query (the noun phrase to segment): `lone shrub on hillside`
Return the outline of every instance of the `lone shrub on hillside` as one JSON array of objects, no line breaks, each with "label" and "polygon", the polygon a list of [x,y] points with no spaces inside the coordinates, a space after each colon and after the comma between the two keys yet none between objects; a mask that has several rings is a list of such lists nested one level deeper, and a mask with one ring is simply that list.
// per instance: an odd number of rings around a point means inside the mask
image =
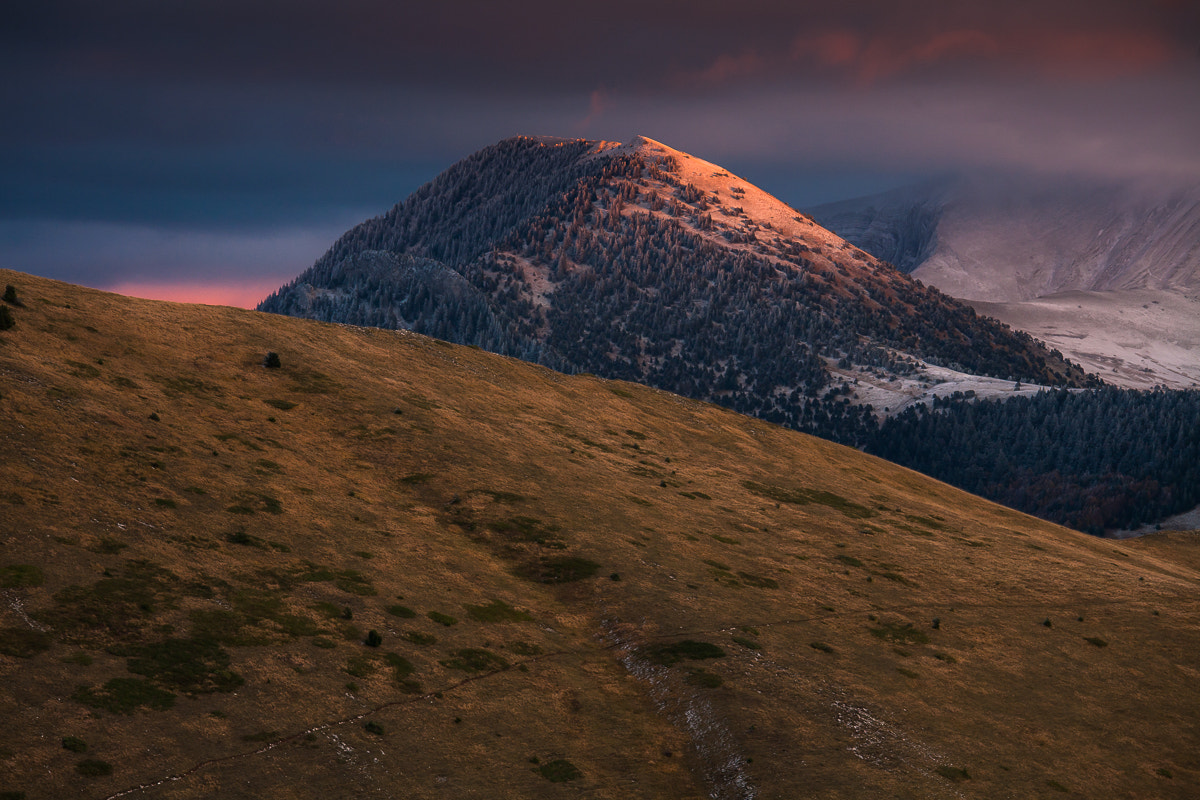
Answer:
[{"label": "lone shrub on hillside", "polygon": [[370,629],[364,642],[367,647],[378,648],[382,643],[382,635],[376,630]]},{"label": "lone shrub on hillside", "polygon": [[8,330],[15,326],[15,320],[11,312],[7,306],[0,306],[0,330]]},{"label": "lone shrub on hillside", "polygon": [[85,741],[79,737],[73,736],[62,737],[61,743],[63,748],[69,751],[77,753],[83,753],[88,749]]},{"label": "lone shrub on hillside", "polygon": [[23,304],[17,296],[15,286],[8,284],[3,295],[4,302],[16,306],[22,306]]},{"label": "lone shrub on hillside", "polygon": [[265,368],[272,369],[276,369],[281,367],[281,361],[277,353],[272,351],[267,353],[264,358],[263,365]]}]

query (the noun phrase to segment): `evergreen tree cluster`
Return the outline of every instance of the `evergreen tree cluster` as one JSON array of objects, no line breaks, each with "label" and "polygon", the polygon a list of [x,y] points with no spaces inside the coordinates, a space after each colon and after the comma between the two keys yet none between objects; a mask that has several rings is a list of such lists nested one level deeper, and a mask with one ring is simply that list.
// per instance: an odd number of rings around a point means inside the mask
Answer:
[{"label": "evergreen tree cluster", "polygon": [[932,409],[920,404],[882,423],[867,451],[1022,511],[1093,534],[1110,529],[1134,528],[1200,505],[1200,391],[1137,391],[1106,388],[1083,391],[1052,390],[1000,401],[972,401],[966,398],[939,400]]}]

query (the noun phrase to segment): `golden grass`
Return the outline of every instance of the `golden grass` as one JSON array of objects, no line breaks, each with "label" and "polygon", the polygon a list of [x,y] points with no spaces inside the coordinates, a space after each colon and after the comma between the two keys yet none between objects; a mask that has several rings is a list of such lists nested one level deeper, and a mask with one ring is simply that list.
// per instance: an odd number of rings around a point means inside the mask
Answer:
[{"label": "golden grass", "polygon": [[[1172,557],[1175,543],[1127,544],[1095,539],[1007,510],[872,457],[662,392],[586,376],[575,377],[410,334],[328,325],[231,309],[135,300],[0,270],[25,303],[0,341],[0,576],[16,575],[4,592],[0,629],[44,629],[50,647],[27,657],[0,655],[1,775],[27,797],[106,796],[149,783],[129,796],[185,798],[363,796],[444,797],[1037,797],[1069,792],[1088,797],[1190,797],[1200,784],[1194,722],[1200,717],[1197,559]],[[136,648],[185,637],[217,639],[243,684],[234,690],[178,695],[170,710],[113,714],[70,699],[77,689],[129,677]],[[719,646],[726,656],[659,665],[652,654],[687,640]],[[510,665],[496,672],[463,670],[453,654],[486,650]],[[110,776],[80,777],[74,766],[85,757],[113,764]],[[565,758],[581,776],[555,783],[540,768]],[[599,564],[592,576],[556,583],[580,560]],[[105,599],[103,625],[85,613],[80,597]],[[87,756],[60,747],[66,735],[88,743]],[[151,587],[140,560],[166,571]],[[280,354],[280,370],[261,366],[268,350]],[[378,649],[362,644],[369,629],[383,636]],[[155,591],[120,605],[123,590]],[[442,626],[430,611],[459,620]]]}]

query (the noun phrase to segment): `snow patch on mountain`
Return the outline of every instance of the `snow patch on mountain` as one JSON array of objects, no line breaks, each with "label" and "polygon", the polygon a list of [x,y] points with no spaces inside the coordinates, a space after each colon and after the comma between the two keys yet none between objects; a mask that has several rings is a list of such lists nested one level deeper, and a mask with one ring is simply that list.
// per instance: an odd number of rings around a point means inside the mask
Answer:
[{"label": "snow patch on mountain", "polygon": [[1191,388],[1200,381],[1200,187],[1134,183],[1084,184],[1018,176],[991,176],[928,184],[818,207],[812,213],[823,224],[878,257],[892,260],[919,280],[974,305],[976,309],[1040,339],[1111,383],[1132,388]]},{"label": "snow patch on mountain", "polygon": [[1200,293],[1187,294],[1144,289],[1129,291],[1092,292],[1076,291],[1055,294],[1023,302],[1007,303],[971,302],[976,310],[1031,334],[1110,383],[1129,388],[1144,389],[1159,385],[1177,389],[1200,387]]},{"label": "snow patch on mountain", "polygon": [[988,399],[1005,399],[1022,395],[1032,395],[1052,387],[974,375],[920,361],[911,375],[897,375],[867,367],[842,368],[831,362],[829,366],[834,386],[845,383],[850,385],[850,402],[855,405],[870,404],[880,417],[894,416],[913,406],[924,404],[931,406],[935,397],[948,398],[960,394],[963,398]]}]

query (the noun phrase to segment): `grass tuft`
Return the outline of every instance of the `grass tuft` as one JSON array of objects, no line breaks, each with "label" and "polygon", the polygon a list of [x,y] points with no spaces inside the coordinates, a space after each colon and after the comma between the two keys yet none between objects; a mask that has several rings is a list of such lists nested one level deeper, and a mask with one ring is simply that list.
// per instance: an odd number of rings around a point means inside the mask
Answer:
[{"label": "grass tuft", "polygon": [[465,605],[468,615],[473,619],[480,622],[490,623],[532,621],[533,617],[526,612],[516,609],[501,600],[494,600],[489,604],[485,606]]},{"label": "grass tuft", "polygon": [[0,588],[35,588],[44,584],[44,574],[39,566],[25,564],[14,564],[0,567]]},{"label": "grass tuft", "polygon": [[493,672],[507,668],[509,664],[505,659],[483,648],[464,648],[452,652],[451,658],[440,662],[446,668],[469,672]]},{"label": "grass tuft", "polygon": [[955,783],[959,783],[972,779],[969,773],[966,769],[944,765],[936,768],[936,772],[943,777]]},{"label": "grass tuft", "polygon": [[[542,777],[553,783],[562,783],[582,778],[583,774],[576,766],[566,759],[557,759],[539,766],[535,769]],[[632,396],[622,391],[622,395]],[[615,394],[619,390],[613,389]]]},{"label": "grass tuft", "polygon": [[75,736],[67,736],[62,738],[61,742],[62,748],[71,752],[79,753],[83,753],[87,751],[88,747],[84,740]]},{"label": "grass tuft", "polygon": [[17,658],[31,658],[49,649],[51,645],[51,637],[46,633],[28,628],[9,627],[0,629],[0,654]]},{"label": "grass tuft", "polygon": [[170,708],[174,705],[175,695],[155,686],[149,681],[137,678],[112,678],[100,689],[80,687],[70,696],[72,700],[88,707],[107,711],[115,714],[130,715],[140,708],[145,708],[162,711]]},{"label": "grass tuft", "polygon": [[560,584],[578,581],[594,576],[601,565],[586,558],[575,556],[565,556],[556,558],[542,558],[537,562],[526,564],[517,570],[518,576],[544,584]]},{"label": "grass tuft", "polygon": [[914,628],[910,622],[904,624],[888,622],[889,623],[881,623],[880,627],[869,629],[872,634],[878,638],[897,643],[904,643],[925,644],[929,642],[929,637],[924,631]]},{"label": "grass tuft", "polygon": [[652,663],[664,666],[671,666],[685,660],[702,660],[726,657],[725,651],[718,646],[707,642],[691,640],[683,640],[675,643],[655,645],[643,648],[640,653]]}]

